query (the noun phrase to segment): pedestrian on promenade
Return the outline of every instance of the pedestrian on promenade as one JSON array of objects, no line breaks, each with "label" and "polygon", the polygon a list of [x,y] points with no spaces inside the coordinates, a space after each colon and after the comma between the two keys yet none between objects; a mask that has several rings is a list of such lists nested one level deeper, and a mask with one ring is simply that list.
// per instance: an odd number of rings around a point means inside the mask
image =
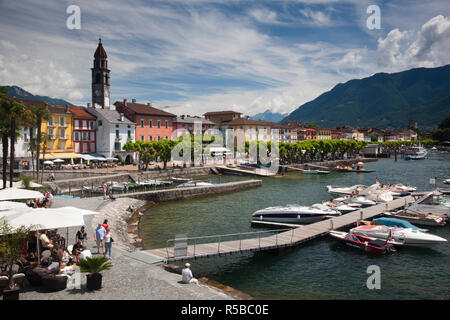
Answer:
[{"label": "pedestrian on promenade", "polygon": [[107,252],[109,256],[109,260],[111,260],[111,256],[112,240],[113,242],[111,235],[109,226],[106,230],[106,232],[104,238],[104,246],[105,248],[104,257],[106,257]]},{"label": "pedestrian on promenade", "polygon": [[103,190],[104,200],[107,200],[106,196],[107,192],[106,184],[103,184],[102,188]]},{"label": "pedestrian on promenade", "polygon": [[106,230],[110,227],[108,223],[108,220],[106,219],[104,220],[102,225],[105,229]]},{"label": "pedestrian on promenade", "polygon": [[187,284],[192,283],[194,283],[198,285],[198,280],[194,278],[191,270],[190,269],[191,264],[187,263],[185,265],[185,268],[182,269],[182,282]]},{"label": "pedestrian on promenade", "polygon": [[97,254],[101,253],[100,252],[100,246],[102,250],[102,254],[104,254],[103,242],[106,231],[104,227],[103,227],[101,223],[98,223],[98,227],[95,229],[94,238],[95,242],[96,240],[97,250]]},{"label": "pedestrian on promenade", "polygon": [[76,237],[75,243],[77,243],[79,241],[81,242],[84,247],[85,245],[88,240],[87,233],[85,232],[85,228],[83,225],[80,230],[77,232]]}]

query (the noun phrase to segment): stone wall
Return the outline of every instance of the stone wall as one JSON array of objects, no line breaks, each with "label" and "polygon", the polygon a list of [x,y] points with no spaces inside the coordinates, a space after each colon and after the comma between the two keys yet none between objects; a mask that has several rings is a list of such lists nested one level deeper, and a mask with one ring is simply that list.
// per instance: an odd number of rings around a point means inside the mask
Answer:
[{"label": "stone wall", "polygon": [[146,200],[156,202],[161,202],[185,199],[214,194],[219,194],[238,191],[262,186],[262,180],[245,180],[247,181],[232,182],[214,185],[212,186],[197,187],[179,188],[151,191],[123,194],[115,195],[116,198],[129,197],[141,200]]}]

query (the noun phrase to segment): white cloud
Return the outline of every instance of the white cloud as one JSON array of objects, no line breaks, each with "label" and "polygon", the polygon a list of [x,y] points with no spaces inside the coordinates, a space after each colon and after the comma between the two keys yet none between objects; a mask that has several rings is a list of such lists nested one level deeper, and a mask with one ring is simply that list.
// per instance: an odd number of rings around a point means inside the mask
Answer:
[{"label": "white cloud", "polygon": [[385,39],[379,38],[377,51],[378,57],[377,61],[379,66],[392,70],[402,70],[417,67],[436,67],[450,63],[450,19],[439,14],[423,24],[420,30],[414,32],[409,30],[403,31],[396,29],[390,31]]},{"label": "white cloud", "polygon": [[319,10],[315,11],[309,8],[304,8],[306,9],[300,9],[299,11],[306,19],[301,20],[305,23],[317,26],[328,26],[332,23],[329,15],[324,12]]}]

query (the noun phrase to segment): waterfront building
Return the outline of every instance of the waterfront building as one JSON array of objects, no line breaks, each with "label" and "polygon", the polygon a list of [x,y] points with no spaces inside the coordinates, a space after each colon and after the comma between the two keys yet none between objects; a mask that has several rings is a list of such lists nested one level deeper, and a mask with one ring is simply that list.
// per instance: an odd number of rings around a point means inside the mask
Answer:
[{"label": "waterfront building", "polygon": [[[31,170],[33,165],[32,157],[32,153],[30,147],[30,139],[37,137],[37,128],[19,127],[18,130],[19,135],[15,138],[15,160],[14,166],[18,169]],[[48,106],[48,104],[41,100],[36,100],[16,98],[14,96],[15,101],[22,103],[27,109],[31,110],[32,107],[37,106]],[[0,151],[2,147],[1,140],[0,141]]]},{"label": "waterfront building", "polygon": [[317,139],[320,140],[328,140],[332,139],[331,130],[332,129],[324,128],[318,128],[316,129],[317,133]]},{"label": "waterfront building", "polygon": [[94,56],[93,68],[91,68],[92,78],[91,89],[92,87],[92,104],[94,107],[97,105],[104,108],[110,105],[110,71],[108,68],[108,64],[107,55],[100,38],[99,42],[96,50]]},{"label": "waterfront building", "polygon": [[82,107],[69,107],[70,112],[72,112],[73,116],[73,148],[75,153],[96,153],[96,117],[86,111],[86,108]]},{"label": "waterfront building", "polygon": [[[204,118],[197,116],[181,115],[173,119],[173,130],[175,131],[179,129],[183,129],[187,130],[192,135],[196,135],[203,134],[209,130],[214,128],[217,125],[213,122]],[[183,135],[181,131],[176,133],[176,137]],[[194,125],[197,123],[198,128]]]},{"label": "waterfront building", "polygon": [[73,164],[73,159],[80,158],[79,154],[74,153],[73,146],[73,115],[68,106],[48,106],[47,108],[50,114],[49,119],[42,122],[41,129],[42,132],[47,134],[48,139],[48,143],[44,145],[44,141],[42,142],[41,149],[40,160],[44,160],[64,159],[69,160]]},{"label": "waterfront building", "polygon": [[134,123],[125,117],[123,113],[120,113],[114,109],[114,106],[106,108],[96,107],[92,107],[88,106],[85,110],[97,118],[95,125],[96,129],[96,152],[106,158],[111,157],[115,158],[128,164],[132,163],[136,159],[134,152],[127,152],[121,148],[128,141],[135,141],[135,131],[136,127]]},{"label": "waterfront building", "polygon": [[116,101],[114,104],[117,111],[121,113],[130,120],[135,123],[135,140],[146,141],[158,141],[166,139],[171,139],[173,127],[173,121],[176,117],[176,115],[156,108],[151,105],[151,103],[144,104],[136,103],[136,99],[132,99],[132,102],[127,102],[127,98],[122,101]]},{"label": "waterfront building", "polygon": [[237,119],[241,118],[242,113],[233,111],[219,111],[215,112],[208,112],[203,115],[205,119],[209,120],[216,124],[223,124],[231,121]]},{"label": "waterfront building", "polygon": [[318,134],[317,130],[313,128],[304,127],[297,130],[297,139],[298,141],[307,140],[317,139]]}]

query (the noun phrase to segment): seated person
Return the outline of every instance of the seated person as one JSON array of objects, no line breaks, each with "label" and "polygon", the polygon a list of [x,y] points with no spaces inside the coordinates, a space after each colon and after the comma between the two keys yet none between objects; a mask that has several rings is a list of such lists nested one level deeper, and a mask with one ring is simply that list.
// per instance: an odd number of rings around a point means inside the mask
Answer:
[{"label": "seated person", "polygon": [[77,243],[73,246],[72,250],[72,254],[76,256],[77,264],[79,263],[79,255],[84,249],[83,245],[82,245],[81,241],[77,241]]},{"label": "seated person", "polygon": [[49,230],[46,230],[41,234],[40,239],[42,246],[43,251],[47,249],[50,250],[52,247],[53,249],[53,244],[51,240],[50,241],[47,235],[48,231]]},{"label": "seated person", "polygon": [[59,262],[53,262],[51,257],[45,257],[47,258],[43,258],[41,262],[41,266],[45,271],[47,273],[55,274],[59,274],[60,270],[60,266]]}]

